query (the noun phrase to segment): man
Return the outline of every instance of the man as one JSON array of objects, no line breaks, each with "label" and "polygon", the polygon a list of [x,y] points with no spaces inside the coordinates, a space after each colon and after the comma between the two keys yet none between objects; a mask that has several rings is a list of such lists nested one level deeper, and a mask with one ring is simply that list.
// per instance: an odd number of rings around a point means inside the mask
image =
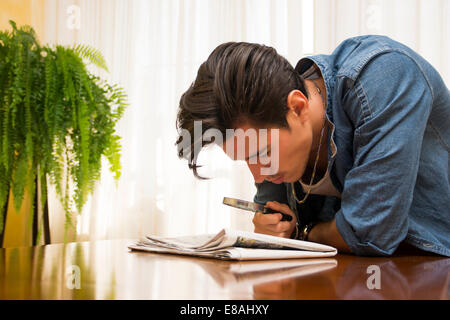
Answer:
[{"label": "man", "polygon": [[[272,48],[256,44],[228,42],[218,46],[200,67],[195,81],[181,98],[177,122],[177,128],[194,135],[194,122],[202,121],[202,133],[214,129],[225,135],[229,128],[247,130],[267,130],[267,142],[259,141],[257,153],[253,154],[254,144],[245,142],[245,159],[254,177],[257,190],[254,200],[280,213],[291,215],[293,221],[283,221],[281,214],[268,214],[256,213],[253,221],[256,232],[317,242],[334,246],[341,252],[351,252],[358,255],[391,255],[403,244],[430,252],[450,257],[450,190],[449,179],[450,121],[450,93],[438,72],[426,61],[411,49],[384,36],[360,36],[343,41],[331,55],[318,55],[301,59],[294,68]],[[183,149],[186,142],[181,135],[178,140],[179,156],[188,158],[190,167],[198,178],[196,162],[199,150],[198,139],[191,140],[188,154]],[[236,160],[234,147],[226,148],[236,138],[228,136],[224,144],[216,140],[230,157]],[[273,147],[276,151],[276,171],[262,171],[272,164],[265,161]],[[276,133],[275,143],[270,137]]]}]

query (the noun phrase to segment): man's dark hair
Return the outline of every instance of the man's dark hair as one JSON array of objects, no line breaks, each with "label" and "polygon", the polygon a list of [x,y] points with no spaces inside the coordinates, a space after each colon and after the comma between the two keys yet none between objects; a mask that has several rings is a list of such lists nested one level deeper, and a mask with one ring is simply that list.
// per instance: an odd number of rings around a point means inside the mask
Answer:
[{"label": "man's dark hair", "polygon": [[[202,179],[197,172],[198,166],[196,162],[199,151],[193,152],[212,142],[194,141],[194,121],[202,121],[202,133],[211,128],[219,130],[225,138],[226,129],[233,129],[244,123],[248,123],[258,128],[270,127],[289,128],[286,117],[288,111],[287,102],[287,96],[293,90],[298,89],[307,97],[304,81],[287,60],[276,52],[274,48],[258,44],[242,42],[230,42],[219,45],[208,58],[199,68],[196,79],[181,97],[176,123],[177,130],[184,129],[188,131],[192,138],[189,147],[191,151],[188,156],[189,166],[197,178]],[[179,158],[183,158],[182,136],[181,133],[177,140]],[[202,143],[200,148],[194,148],[195,143]],[[183,145],[187,145],[184,140]]]}]

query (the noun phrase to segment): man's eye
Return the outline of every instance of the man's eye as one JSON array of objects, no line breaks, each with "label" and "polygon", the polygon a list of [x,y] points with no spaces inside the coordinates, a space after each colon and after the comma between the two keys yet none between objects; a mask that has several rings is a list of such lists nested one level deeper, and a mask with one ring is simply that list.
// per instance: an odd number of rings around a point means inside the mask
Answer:
[{"label": "man's eye", "polygon": [[270,154],[271,154],[270,150],[260,155],[260,162],[264,164],[268,164],[268,163],[270,160]]},{"label": "man's eye", "polygon": [[272,155],[271,154],[271,150],[270,150],[266,152],[264,152],[264,153],[260,155],[260,157],[264,157]]}]

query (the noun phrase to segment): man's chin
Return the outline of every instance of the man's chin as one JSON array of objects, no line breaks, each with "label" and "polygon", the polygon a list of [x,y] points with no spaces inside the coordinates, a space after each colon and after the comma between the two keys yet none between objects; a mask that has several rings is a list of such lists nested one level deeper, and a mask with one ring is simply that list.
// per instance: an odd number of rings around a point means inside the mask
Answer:
[{"label": "man's chin", "polygon": [[293,176],[285,177],[284,181],[282,182],[287,183],[294,183],[300,180],[302,176],[303,175],[299,175],[298,178],[296,174],[295,176]]}]

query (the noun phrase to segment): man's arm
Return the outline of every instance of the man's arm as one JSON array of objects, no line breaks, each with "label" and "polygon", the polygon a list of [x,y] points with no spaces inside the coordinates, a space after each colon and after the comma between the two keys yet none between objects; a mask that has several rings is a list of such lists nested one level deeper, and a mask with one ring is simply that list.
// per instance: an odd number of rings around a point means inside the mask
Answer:
[{"label": "man's arm", "polygon": [[[392,254],[408,234],[409,212],[413,199],[413,194],[418,172],[423,138],[432,103],[431,90],[421,70],[410,57],[398,52],[390,52],[376,57],[368,63],[355,81],[348,93],[345,107],[355,127],[353,141],[353,166],[346,174],[341,206],[334,218],[333,225],[326,230],[332,235],[340,234],[353,253],[359,255],[386,256]],[[326,231],[319,228],[316,235],[312,234],[312,238],[327,236]]]},{"label": "man's arm", "polygon": [[313,227],[309,233],[307,240],[318,243],[329,245],[336,248],[340,252],[351,253],[351,249],[346,243],[338,231],[335,220],[325,222],[321,222],[317,224]]}]

